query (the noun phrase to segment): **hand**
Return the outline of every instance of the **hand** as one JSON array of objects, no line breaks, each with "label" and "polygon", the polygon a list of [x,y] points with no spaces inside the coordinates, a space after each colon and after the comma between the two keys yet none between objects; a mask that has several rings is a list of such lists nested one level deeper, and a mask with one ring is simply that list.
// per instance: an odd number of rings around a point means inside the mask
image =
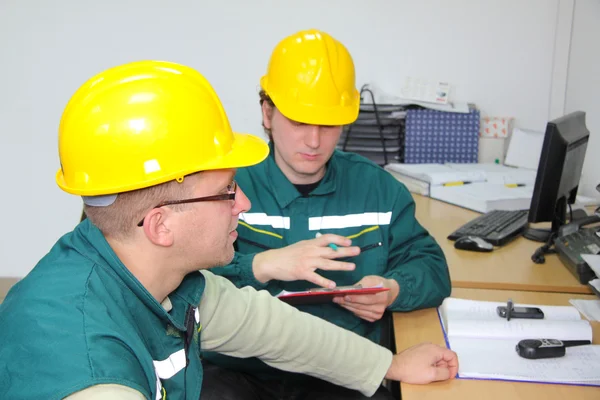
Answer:
[{"label": "hand", "polygon": [[[314,239],[302,241],[280,249],[269,250],[255,255],[253,263],[253,271],[257,280],[263,283],[273,280],[288,281],[305,280],[326,288],[334,288],[336,284],[332,281],[324,278],[315,272],[317,269],[349,271],[354,270],[356,264],[333,260],[337,258],[352,257],[360,254],[360,248],[355,246],[351,247],[351,240],[339,235],[326,234]],[[337,244],[338,249],[334,250],[329,247],[329,243]]]},{"label": "hand", "polygon": [[394,355],[392,363],[385,378],[411,384],[426,384],[431,382],[452,379],[458,374],[458,359],[456,353],[449,349],[428,343],[422,343],[407,349],[398,354]]},{"label": "hand", "polygon": [[343,307],[350,311],[359,317],[370,322],[376,321],[382,318],[383,314],[389,305],[393,304],[399,293],[400,289],[398,283],[392,279],[387,279],[377,276],[372,275],[366,276],[357,283],[365,287],[375,286],[381,284],[385,287],[391,290],[373,294],[361,294],[349,295],[342,297],[335,297],[333,301]]}]

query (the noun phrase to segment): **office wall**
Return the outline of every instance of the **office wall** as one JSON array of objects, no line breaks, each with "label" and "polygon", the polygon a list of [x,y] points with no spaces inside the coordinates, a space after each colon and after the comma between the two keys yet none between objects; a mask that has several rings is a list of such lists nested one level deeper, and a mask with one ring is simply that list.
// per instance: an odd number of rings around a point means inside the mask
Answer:
[{"label": "office wall", "polygon": [[81,206],[80,199],[61,192],[54,183],[54,175],[59,165],[56,147],[57,128],[63,107],[80,84],[97,72],[114,65],[138,59],[165,59],[188,64],[203,72],[216,88],[227,110],[234,129],[262,135],[257,102],[258,81],[266,66],[271,49],[279,39],[299,29],[315,27],[328,31],[345,43],[355,58],[358,85],[372,81],[391,93],[401,86],[406,76],[445,80],[455,85],[454,99],[476,103],[485,115],[515,116],[517,126],[542,130],[552,107],[563,109],[565,94],[560,83],[560,66],[566,65],[569,30],[562,29],[560,23],[573,0],[516,0],[494,1],[462,0],[385,1],[343,0],[288,2],[269,0],[211,2],[196,0],[106,0],[101,2],[84,0],[5,0],[0,3],[0,165],[4,180],[0,199],[4,228],[0,234],[0,276],[24,276],[60,235],[78,223]]},{"label": "office wall", "polygon": [[600,182],[600,62],[600,46],[598,42],[600,38],[600,2],[596,0],[576,0],[574,11],[572,39],[570,49],[570,59],[568,75],[565,108],[567,112],[578,110],[583,110],[587,112],[586,118],[587,126],[591,133],[580,187],[584,193],[600,198],[600,194],[594,189]]}]

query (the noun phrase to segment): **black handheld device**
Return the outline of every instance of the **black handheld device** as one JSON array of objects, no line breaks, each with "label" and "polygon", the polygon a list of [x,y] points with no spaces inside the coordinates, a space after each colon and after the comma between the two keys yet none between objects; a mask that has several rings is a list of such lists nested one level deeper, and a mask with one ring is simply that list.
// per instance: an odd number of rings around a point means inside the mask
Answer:
[{"label": "black handheld device", "polygon": [[525,339],[520,341],[516,346],[516,351],[521,357],[529,359],[534,359],[555,358],[564,356],[566,352],[566,347],[591,344],[590,340],[581,340],[563,341],[556,339]]},{"label": "black handheld device", "polygon": [[537,307],[514,307],[511,299],[509,299],[506,306],[498,306],[497,311],[498,315],[502,318],[506,318],[508,322],[512,318],[539,319],[543,319],[544,315],[543,311]]}]

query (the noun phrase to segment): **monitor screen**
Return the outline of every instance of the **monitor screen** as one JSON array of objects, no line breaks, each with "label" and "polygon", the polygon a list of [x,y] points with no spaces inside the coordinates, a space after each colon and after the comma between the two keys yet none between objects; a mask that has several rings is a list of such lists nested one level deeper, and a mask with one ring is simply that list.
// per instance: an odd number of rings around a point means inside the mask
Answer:
[{"label": "monitor screen", "polygon": [[566,212],[567,204],[572,204],[575,200],[583,166],[589,135],[589,131],[586,126],[585,119],[585,112],[577,111],[552,121],[548,122],[543,143],[529,215],[529,222],[552,222],[552,232],[556,232],[560,226],[566,222]]}]

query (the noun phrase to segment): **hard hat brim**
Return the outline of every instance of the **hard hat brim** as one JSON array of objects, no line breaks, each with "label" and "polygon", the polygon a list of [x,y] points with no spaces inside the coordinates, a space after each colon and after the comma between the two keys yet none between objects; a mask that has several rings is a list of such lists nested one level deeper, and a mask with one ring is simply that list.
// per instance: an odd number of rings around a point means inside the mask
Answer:
[{"label": "hard hat brim", "polygon": [[133,184],[117,187],[72,188],[67,185],[61,168],[56,172],[56,181],[59,187],[67,193],[84,196],[96,196],[116,194],[129,191],[150,187],[186,176],[197,172],[222,169],[232,169],[250,166],[260,163],[269,155],[269,146],[264,140],[256,136],[250,134],[233,132],[234,139],[231,150],[227,153],[208,162],[201,162],[185,170],[174,172],[166,176],[162,176],[157,179],[150,179],[144,182],[137,182]]},{"label": "hard hat brim", "polygon": [[250,134],[234,132],[233,134],[235,139],[231,151],[222,157],[214,160],[214,162],[206,163],[204,167],[197,171],[206,170],[224,169],[235,168],[240,168],[254,165],[263,161],[269,155],[269,146],[264,140]]}]

